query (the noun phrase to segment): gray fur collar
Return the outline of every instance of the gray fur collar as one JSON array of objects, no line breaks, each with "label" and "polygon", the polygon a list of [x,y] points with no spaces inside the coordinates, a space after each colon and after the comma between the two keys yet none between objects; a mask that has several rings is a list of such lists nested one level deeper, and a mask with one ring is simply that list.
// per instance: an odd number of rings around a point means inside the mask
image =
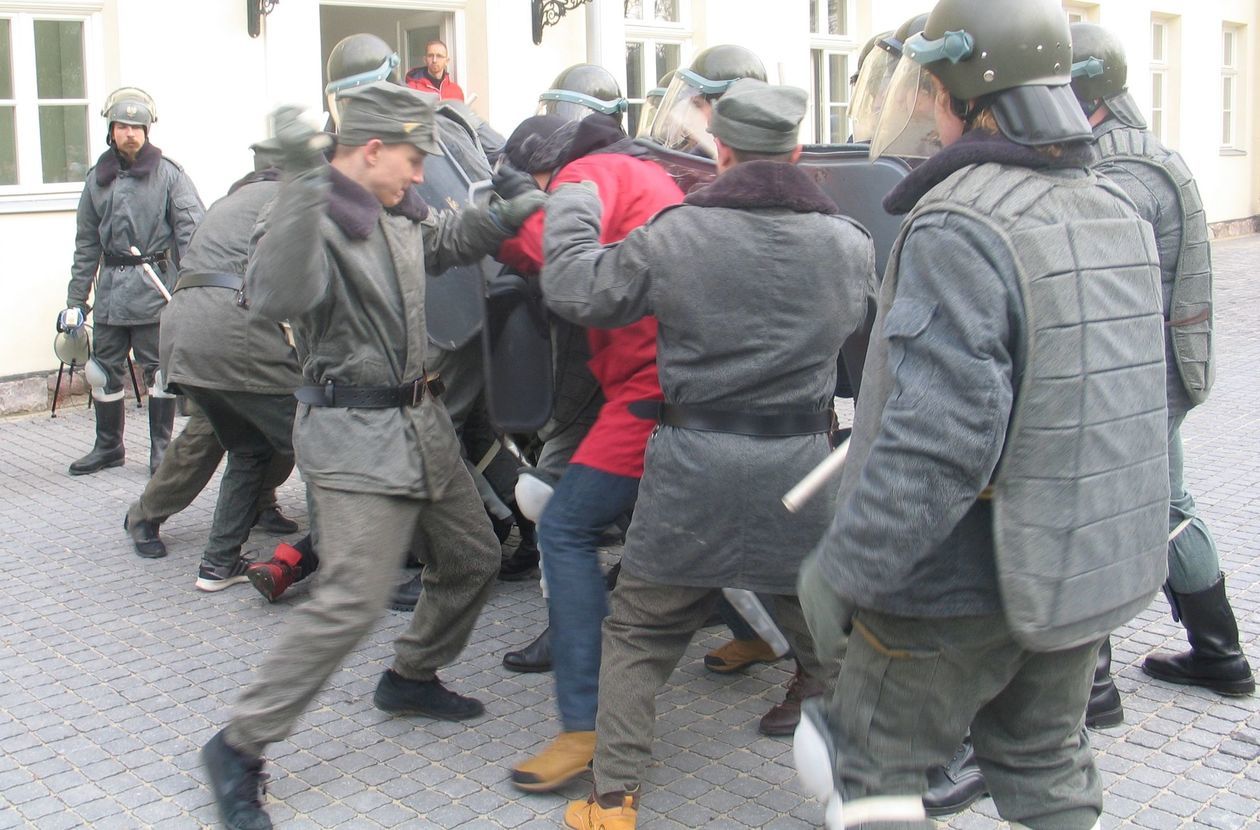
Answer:
[{"label": "gray fur collar", "polygon": [[702,207],[720,207],[742,209],[784,208],[799,213],[839,214],[838,208],[805,171],[790,163],[765,160],[755,160],[736,165],[721,175],[710,184],[692,191],[684,198],[684,203]]},{"label": "gray fur collar", "polygon": [[[335,168],[329,168],[331,186],[328,199],[328,215],[350,238],[365,239],[370,235],[384,207],[374,195]],[[428,216],[428,207],[413,187],[408,189],[402,202],[387,211],[390,215],[402,215],[416,224]]]}]

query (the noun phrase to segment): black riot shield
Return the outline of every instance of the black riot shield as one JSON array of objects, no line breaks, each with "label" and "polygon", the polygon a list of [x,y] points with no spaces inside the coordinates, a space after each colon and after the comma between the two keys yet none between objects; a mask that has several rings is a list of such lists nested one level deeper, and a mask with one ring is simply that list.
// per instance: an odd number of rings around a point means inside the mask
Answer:
[{"label": "black riot shield", "polygon": [[[842,214],[857,221],[872,235],[875,251],[877,276],[881,276],[901,225],[901,217],[887,213],[882,206],[883,198],[911,169],[903,160],[892,158],[869,159],[869,146],[853,144],[834,145],[804,145],[798,165],[811,170],[821,188],[836,204]],[[637,141],[638,145],[668,172],[685,192],[709,182],[716,176],[715,163],[706,157],[671,150],[649,141]],[[848,340],[842,349],[837,382],[837,396],[855,397],[860,382],[870,330],[874,320],[875,300],[872,296],[869,303],[866,327]]]},{"label": "black riot shield", "polygon": [[534,433],[551,418],[554,404],[553,353],[549,321],[537,283],[504,268],[485,284],[485,324],[482,330],[486,410],[491,423],[502,433]]},{"label": "black riot shield", "polygon": [[[426,285],[426,320],[430,341],[443,350],[453,351],[466,344],[480,332],[483,323],[482,283],[497,273],[499,265],[488,257],[477,264],[453,267],[439,274],[429,274]],[[425,159],[424,180],[418,187],[420,194],[431,209],[442,210],[459,209],[468,202],[470,183],[490,179],[489,162],[475,137],[463,123],[441,115],[436,120],[438,127],[438,142],[444,152],[444,156],[431,156]]]}]

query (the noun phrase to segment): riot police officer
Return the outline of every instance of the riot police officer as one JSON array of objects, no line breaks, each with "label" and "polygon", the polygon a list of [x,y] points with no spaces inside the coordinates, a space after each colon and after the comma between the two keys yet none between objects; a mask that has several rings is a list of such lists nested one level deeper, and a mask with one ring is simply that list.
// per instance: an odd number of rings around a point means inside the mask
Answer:
[{"label": "riot police officer", "polygon": [[[1160,262],[1164,316],[1170,489],[1167,595],[1175,618],[1185,626],[1191,650],[1177,655],[1157,654],[1146,657],[1142,669],[1153,678],[1212,689],[1224,695],[1246,695],[1255,692],[1254,676],[1240,646],[1237,624],[1226,593],[1215,543],[1184,484],[1181,426],[1189,412],[1206,399],[1213,381],[1212,275],[1208,228],[1197,186],[1183,159],[1151,133],[1126,87],[1127,65],[1122,44],[1112,33],[1096,24],[1073,24],[1073,90],[1090,122],[1100,159],[1095,169],[1116,183],[1132,198],[1140,213],[1154,228]],[[1099,670],[1108,688],[1109,646]],[[1115,709],[1120,707],[1119,695],[1113,691]]]},{"label": "riot police officer", "polygon": [[889,259],[832,526],[801,574],[801,602],[821,653],[853,631],[829,705],[807,706],[796,739],[797,762],[808,790],[828,803],[828,826],[889,820],[924,827],[923,770],[946,760],[968,726],[998,812],[1013,824],[1084,828],[1097,824],[1103,790],[1082,727],[1097,649],[1108,632],[1146,607],[1164,577],[1167,462],[1162,388],[1163,325],[1154,238],[1121,189],[1089,171],[1091,132],[1070,91],[1071,40],[1066,17],[1056,0],[940,0],[922,32],[907,40],[871,145],[875,157],[891,146],[919,146],[931,154],[887,196],[885,208],[908,215]]},{"label": "riot police officer", "polygon": [[157,119],[155,102],[146,93],[131,86],[110,93],[101,114],[108,122],[108,148],[89,171],[77,210],[76,248],[67,295],[67,311],[79,318],[94,310],[94,354],[85,371],[96,409],[96,440],[92,451],[70,465],[70,475],[81,475],[124,464],[124,379],[129,351],[135,354],[149,389],[150,471],[155,471],[171,435],[176,401],[157,383],[159,317],[174,282],[177,264],[205,210],[194,186],[182,168],[148,140],[150,127]]}]

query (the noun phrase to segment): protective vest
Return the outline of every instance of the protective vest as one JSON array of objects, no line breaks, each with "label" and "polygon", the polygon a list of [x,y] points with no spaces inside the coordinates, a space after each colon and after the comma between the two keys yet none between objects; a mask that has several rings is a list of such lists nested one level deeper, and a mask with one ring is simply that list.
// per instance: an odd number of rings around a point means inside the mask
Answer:
[{"label": "protective vest", "polygon": [[964,168],[927,193],[904,224],[885,279],[894,279],[906,233],[918,216],[938,212],[960,214],[989,227],[1003,242],[1016,267],[1025,322],[1021,342],[1013,343],[1015,395],[1005,444],[992,484],[994,553],[1003,609],[1015,639],[1033,651],[1054,651],[1099,639],[1146,607],[1165,577],[1168,496],[1162,300],[1155,243],[1148,225],[1123,207],[1130,202],[1116,186],[1098,179],[1064,180],[1018,167],[988,164]]},{"label": "protective vest", "polygon": [[1148,166],[1167,178],[1177,191],[1182,231],[1178,255],[1172,269],[1173,288],[1167,323],[1171,337],[1172,350],[1181,380],[1192,403],[1200,404],[1208,397],[1214,378],[1212,335],[1212,274],[1209,235],[1204,208],[1195,181],[1181,156],[1165,147],[1147,131],[1119,126],[1098,136],[1096,143],[1103,160],[1132,162]]}]

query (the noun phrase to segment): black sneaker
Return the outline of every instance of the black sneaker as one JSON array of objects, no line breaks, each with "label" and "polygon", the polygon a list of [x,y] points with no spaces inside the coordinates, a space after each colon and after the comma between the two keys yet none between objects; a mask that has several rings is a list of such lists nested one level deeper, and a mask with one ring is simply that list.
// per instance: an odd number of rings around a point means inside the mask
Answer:
[{"label": "black sneaker", "polygon": [[253,561],[253,557],[240,556],[232,565],[226,565],[218,566],[209,564],[202,560],[195,586],[199,590],[206,592],[216,592],[231,586],[248,581],[247,571],[248,567]]},{"label": "black sneaker", "polygon": [[480,701],[459,695],[445,688],[437,678],[427,681],[418,681],[405,678],[390,669],[383,673],[374,694],[374,703],[377,708],[388,713],[402,715],[421,715],[441,720],[458,721],[478,717],[484,714],[484,706]]},{"label": "black sneaker", "polygon": [[231,747],[224,738],[224,731],[220,731],[201,749],[201,758],[224,825],[230,830],[271,830],[273,824],[262,806],[262,797],[265,793],[266,774],[262,772],[263,759],[248,756]]},{"label": "black sneaker", "polygon": [[408,612],[414,611],[423,588],[423,568],[414,574],[410,579],[396,586],[389,602],[389,607],[394,610]]}]

